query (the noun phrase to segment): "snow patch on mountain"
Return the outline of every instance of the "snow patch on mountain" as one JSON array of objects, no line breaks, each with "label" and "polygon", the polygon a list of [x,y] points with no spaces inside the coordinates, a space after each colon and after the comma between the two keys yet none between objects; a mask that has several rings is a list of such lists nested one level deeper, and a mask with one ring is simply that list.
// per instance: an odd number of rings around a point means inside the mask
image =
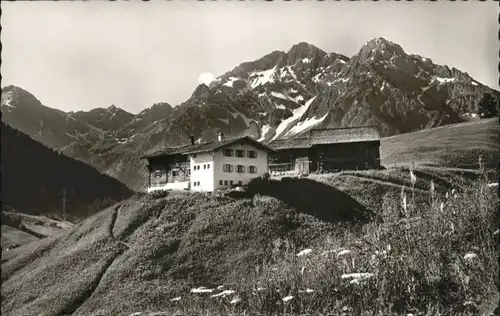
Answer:
[{"label": "snow patch on mountain", "polygon": [[448,78],[436,77],[433,79],[439,81],[440,84],[453,82],[457,79],[453,78]]},{"label": "snow patch on mountain", "polygon": [[277,98],[284,99],[284,100],[288,100],[290,98],[287,98],[284,94],[277,92],[272,91],[271,94],[273,96]]},{"label": "snow patch on mountain", "polygon": [[274,81],[273,75],[274,75],[276,68],[276,66],[271,69],[266,70],[262,71],[252,72],[250,75],[251,81],[252,79],[251,86],[253,88],[255,88],[261,85],[263,85],[267,83],[273,83]]},{"label": "snow patch on mountain", "polygon": [[243,119],[247,127],[248,127],[251,122],[255,122],[254,120],[248,117],[242,113],[238,112],[228,112],[234,117],[232,118],[237,119],[239,115],[242,119]]},{"label": "snow patch on mountain", "polygon": [[320,123],[327,117],[328,113],[323,116],[324,117],[317,118],[315,117],[309,118],[303,121],[298,123],[289,130],[285,135],[286,136],[292,136],[307,130],[315,126]]},{"label": "snow patch on mountain", "polygon": [[11,91],[8,92],[4,94],[4,99],[2,103],[2,106],[10,107],[12,108],[15,106],[11,105],[11,104],[13,92]]},{"label": "snow patch on mountain", "polygon": [[298,103],[301,101],[304,101],[304,97],[302,95],[298,95],[298,96],[294,98],[294,101]]},{"label": "snow patch on mountain", "polygon": [[349,81],[351,79],[349,78],[340,78],[336,79],[332,82],[327,82],[328,86],[330,86],[336,83],[340,82],[345,83]]},{"label": "snow patch on mountain", "polygon": [[260,142],[265,140],[265,137],[270,130],[271,129],[270,125],[266,124],[262,126],[260,133],[261,137],[257,140]]},{"label": "snow patch on mountain", "polygon": [[293,110],[292,112],[292,116],[284,120],[280,123],[276,129],[276,134],[273,139],[273,140],[280,136],[289,126],[293,125],[296,121],[300,119],[304,113],[305,113],[316,97],[316,96],[307,101],[306,104]]},{"label": "snow patch on mountain", "polygon": [[238,80],[239,80],[239,78],[233,77],[229,77],[228,81],[223,84],[224,86],[233,87],[233,83]]}]

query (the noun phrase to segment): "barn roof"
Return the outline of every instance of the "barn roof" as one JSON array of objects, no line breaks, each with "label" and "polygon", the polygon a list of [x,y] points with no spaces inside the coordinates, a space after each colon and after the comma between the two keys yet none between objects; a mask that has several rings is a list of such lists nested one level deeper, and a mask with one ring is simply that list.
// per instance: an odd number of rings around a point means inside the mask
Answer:
[{"label": "barn roof", "polygon": [[375,127],[369,126],[364,127],[341,128],[331,129],[313,129],[308,132],[310,138],[314,144],[344,143],[351,142],[357,142],[376,141],[380,139],[380,135],[379,130]]},{"label": "barn roof", "polygon": [[275,151],[267,145],[261,143],[249,136],[245,136],[243,137],[233,138],[229,139],[225,139],[221,141],[215,141],[192,145],[189,144],[175,147],[171,147],[163,149],[159,151],[153,152],[140,157],[142,159],[147,158],[151,158],[160,156],[179,155],[185,155],[206,152],[212,151],[235,143],[242,142],[249,142],[256,147],[266,151]]},{"label": "barn roof", "polygon": [[376,141],[380,139],[379,131],[376,127],[368,126],[363,127],[338,128],[318,129],[313,129],[306,133],[302,137],[276,140],[269,143],[268,146],[276,150],[285,149],[309,148],[315,145],[341,143],[363,142],[370,141]]}]

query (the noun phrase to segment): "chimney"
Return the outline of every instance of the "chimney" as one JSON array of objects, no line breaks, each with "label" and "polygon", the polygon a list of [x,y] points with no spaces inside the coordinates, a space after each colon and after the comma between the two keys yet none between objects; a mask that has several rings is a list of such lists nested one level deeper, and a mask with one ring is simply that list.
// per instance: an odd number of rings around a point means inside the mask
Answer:
[{"label": "chimney", "polygon": [[222,141],[224,138],[224,134],[221,132],[219,132],[218,135],[218,141]]},{"label": "chimney", "polygon": [[190,145],[194,145],[195,144],[195,140],[194,136],[191,136],[189,137],[190,141]]}]

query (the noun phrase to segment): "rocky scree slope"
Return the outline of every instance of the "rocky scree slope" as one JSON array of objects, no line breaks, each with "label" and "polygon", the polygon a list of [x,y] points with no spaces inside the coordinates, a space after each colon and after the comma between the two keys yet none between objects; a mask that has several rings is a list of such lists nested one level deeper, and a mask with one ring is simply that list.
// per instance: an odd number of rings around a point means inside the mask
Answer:
[{"label": "rocky scree slope", "polygon": [[[379,127],[384,137],[463,121],[478,112],[477,105],[484,94],[490,94],[500,101],[500,93],[483,85],[457,69],[434,64],[430,59],[405,53],[399,45],[382,38],[376,38],[369,41],[351,58],[335,53],[328,53],[308,43],[297,43],[287,52],[275,51],[257,60],[243,63],[215,79],[208,85],[202,84],[197,87],[189,99],[174,108],[167,104],[159,104],[145,110],[134,117],[125,114],[117,115],[123,123],[117,130],[114,124],[93,123],[96,119],[90,119],[88,113],[76,121],[81,123],[60,136],[53,135],[57,129],[51,127],[45,134],[39,126],[51,126],[50,119],[26,123],[24,117],[14,116],[15,102],[6,100],[15,99],[22,103],[22,98],[13,96],[19,88],[4,88],[10,96],[2,94],[2,109],[6,112],[5,120],[43,142],[61,149],[70,156],[84,160],[100,170],[118,178],[134,189],[142,189],[145,185],[145,165],[137,158],[146,151],[187,142],[191,134],[199,141],[213,140],[219,130],[229,136],[250,135],[265,142],[275,139],[299,136],[313,127],[343,127],[365,125],[375,125]],[[60,113],[61,118],[75,117],[75,114]],[[51,138],[63,138],[51,145]]]}]

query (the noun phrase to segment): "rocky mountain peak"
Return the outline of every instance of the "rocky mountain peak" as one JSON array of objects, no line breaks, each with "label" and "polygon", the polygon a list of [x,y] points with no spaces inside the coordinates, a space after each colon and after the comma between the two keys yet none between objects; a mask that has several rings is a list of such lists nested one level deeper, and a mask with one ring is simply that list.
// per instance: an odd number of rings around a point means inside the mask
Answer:
[{"label": "rocky mountain peak", "polygon": [[233,74],[237,75],[241,75],[256,71],[264,70],[272,68],[277,65],[286,64],[287,57],[286,53],[282,51],[277,50],[270,53],[255,61],[245,62],[236,67],[232,72]]},{"label": "rocky mountain peak", "polygon": [[[8,85],[2,89],[2,98],[1,107],[15,107],[19,105],[26,108],[33,107],[37,107],[42,106],[41,102],[33,95],[29,92],[19,87],[12,85]],[[19,102],[19,100],[23,100],[23,102]]]},{"label": "rocky mountain peak", "polygon": [[293,45],[287,53],[289,64],[295,64],[299,60],[305,60],[305,59],[309,60],[323,58],[327,53],[311,44],[304,42],[300,42],[300,43]]},{"label": "rocky mountain peak", "polygon": [[210,93],[210,89],[206,84],[202,83],[203,84],[198,85],[194,92],[193,91],[192,97],[202,97]]},{"label": "rocky mountain peak", "polygon": [[361,60],[377,60],[386,58],[390,58],[395,55],[405,55],[405,53],[401,46],[382,37],[378,37],[372,39],[365,43],[358,53],[357,52],[357,57]]}]

